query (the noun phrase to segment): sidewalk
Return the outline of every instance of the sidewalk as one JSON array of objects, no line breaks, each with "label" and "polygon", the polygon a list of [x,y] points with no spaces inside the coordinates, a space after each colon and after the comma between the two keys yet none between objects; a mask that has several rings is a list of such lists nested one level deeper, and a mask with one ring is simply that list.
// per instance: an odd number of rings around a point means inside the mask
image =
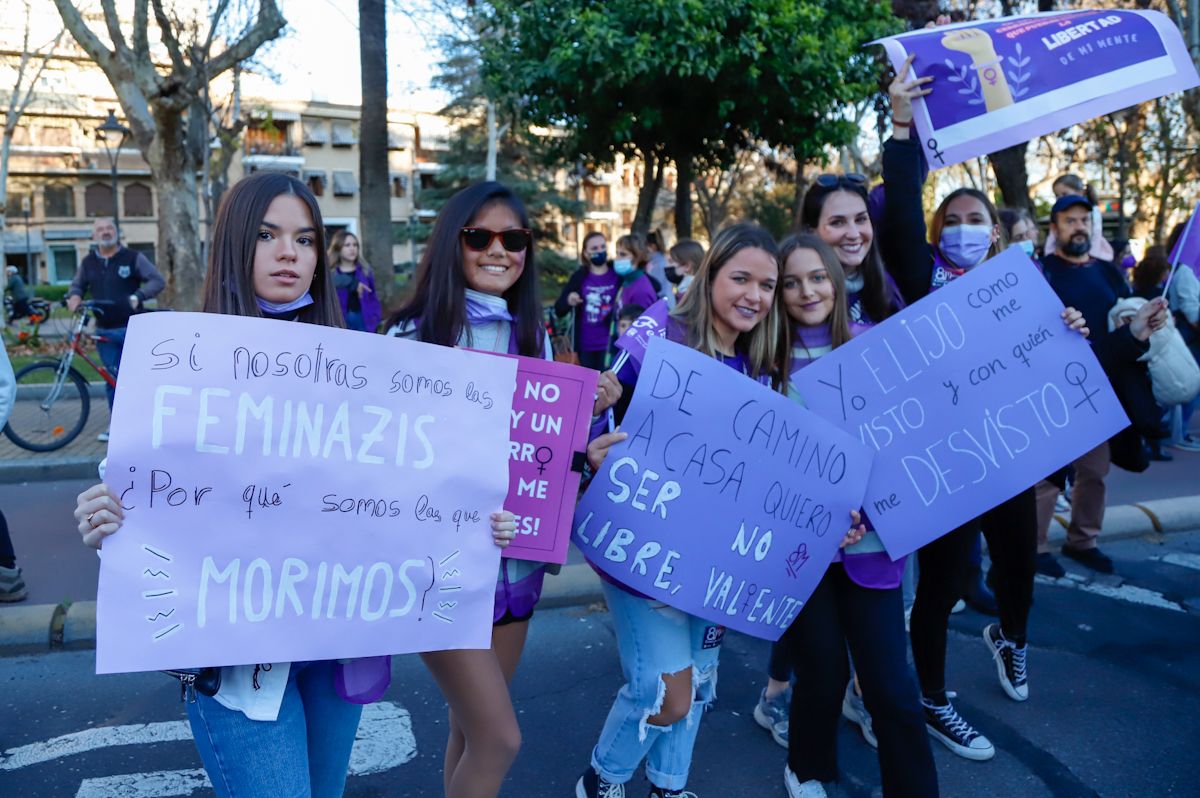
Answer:
[{"label": "sidewalk", "polygon": [[[0,483],[7,484],[25,482],[97,477],[97,466],[106,455],[107,444],[97,440],[98,435],[108,429],[110,412],[103,390],[92,390],[88,421],[81,433],[68,445],[56,451],[43,453],[31,452],[16,446],[4,435],[0,435]],[[18,400],[24,402],[33,400]]]}]

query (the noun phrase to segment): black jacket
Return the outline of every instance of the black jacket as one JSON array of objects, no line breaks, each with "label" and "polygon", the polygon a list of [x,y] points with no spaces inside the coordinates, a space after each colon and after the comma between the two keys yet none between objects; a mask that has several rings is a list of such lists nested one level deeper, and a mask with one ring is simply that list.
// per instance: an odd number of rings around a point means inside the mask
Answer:
[{"label": "black jacket", "polygon": [[101,328],[122,328],[127,326],[129,318],[133,311],[129,301],[131,294],[139,297],[139,308],[144,301],[159,294],[165,286],[165,280],[145,255],[121,246],[111,258],[103,258],[95,251],[89,253],[82,261],[65,296],[83,296],[90,290],[93,299],[111,302],[97,308],[97,326]]}]

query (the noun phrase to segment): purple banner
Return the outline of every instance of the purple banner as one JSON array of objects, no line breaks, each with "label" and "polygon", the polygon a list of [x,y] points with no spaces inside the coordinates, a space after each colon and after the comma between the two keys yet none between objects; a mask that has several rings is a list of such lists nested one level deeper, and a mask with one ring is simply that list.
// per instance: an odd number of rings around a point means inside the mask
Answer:
[{"label": "purple banner", "polygon": [[933,77],[932,94],[914,101],[914,120],[929,163],[936,169],[989,153],[1142,102],[1200,85],[1200,80],[1177,28],[1167,17],[1155,11],[1083,10],[967,22],[906,33],[873,42],[883,44],[894,68],[899,69],[910,53],[915,54],[914,77]]},{"label": "purple banner", "polygon": [[631,324],[629,328],[615,343],[616,347],[622,350],[639,363],[643,361],[650,342],[654,338],[665,337],[670,310],[667,300],[663,299],[656,302]]},{"label": "purple banner", "polygon": [[519,356],[516,385],[511,412],[509,491],[503,507],[517,515],[517,538],[504,552],[504,557],[562,564],[566,561],[573,514],[579,487],[599,372],[578,366]]},{"label": "purple banner", "polygon": [[97,610],[97,669],[99,673],[358,657],[489,646],[499,553],[491,535],[490,514],[503,505],[508,486],[509,423],[517,365],[512,359],[314,325],[200,313],[153,313],[132,318],[123,352],[106,477],[127,511],[123,528],[103,544]]},{"label": "purple banner", "polygon": [[792,380],[810,408],[877,450],[863,505],[893,559],[898,559],[1020,492],[1128,426],[1128,420],[1086,339],[1068,329],[1059,317],[1064,307],[1033,263],[1017,249],[1009,249],[801,370]]},{"label": "purple banner", "polygon": [[760,638],[778,640],[816,587],[850,525],[850,510],[860,506],[871,456],[867,448],[796,403],[715,360],[666,339],[652,339],[622,428],[631,436],[611,449],[576,510],[573,540],[588,560],[622,584],[691,614]]},{"label": "purple banner", "polygon": [[1184,230],[1170,253],[1169,260],[1173,267],[1178,264],[1190,267],[1200,278],[1200,224],[1197,223],[1197,219],[1200,215],[1200,203],[1185,224]]}]

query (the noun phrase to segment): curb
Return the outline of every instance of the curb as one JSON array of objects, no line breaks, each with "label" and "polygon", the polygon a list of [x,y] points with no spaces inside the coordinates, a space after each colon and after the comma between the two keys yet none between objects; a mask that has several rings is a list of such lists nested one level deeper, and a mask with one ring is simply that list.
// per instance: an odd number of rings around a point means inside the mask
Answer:
[{"label": "curb", "polygon": [[[58,604],[16,605],[0,608],[0,656],[43,653],[48,651],[90,649],[95,647],[96,627],[96,601],[77,601]],[[1200,528],[1200,495],[1151,501],[1107,508],[1099,540],[1112,541]],[[603,601],[600,579],[588,564],[565,565],[559,574],[548,577],[538,606],[540,610],[585,605]],[[1051,527],[1049,539],[1055,542],[1065,541],[1066,519],[1056,515]]]},{"label": "curb", "polygon": [[98,481],[98,467],[103,457],[53,457],[44,460],[32,459],[4,462],[0,462],[0,484],[11,484],[25,482],[55,481],[73,479],[91,479]]}]

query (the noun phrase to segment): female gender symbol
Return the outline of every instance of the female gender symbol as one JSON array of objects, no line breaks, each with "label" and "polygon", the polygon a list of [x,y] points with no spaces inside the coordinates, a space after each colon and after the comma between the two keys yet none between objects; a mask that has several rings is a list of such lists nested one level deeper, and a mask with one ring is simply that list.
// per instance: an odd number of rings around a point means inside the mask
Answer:
[{"label": "female gender symbol", "polygon": [[[545,467],[553,458],[553,450],[549,447],[544,445],[539,447],[535,450],[534,457],[535,461],[539,464],[538,471],[539,474],[544,473]],[[541,459],[542,452],[545,452],[545,460]]]}]

